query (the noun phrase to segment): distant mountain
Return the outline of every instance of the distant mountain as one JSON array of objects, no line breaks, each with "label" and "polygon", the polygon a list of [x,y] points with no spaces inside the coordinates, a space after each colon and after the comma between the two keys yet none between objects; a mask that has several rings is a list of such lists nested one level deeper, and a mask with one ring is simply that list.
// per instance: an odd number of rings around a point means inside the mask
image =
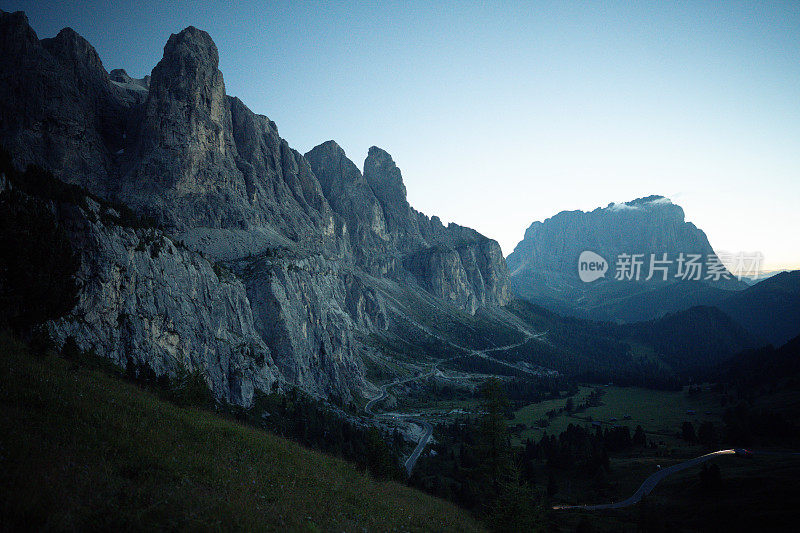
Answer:
[{"label": "distant mountain", "polygon": [[748,277],[743,277],[742,280],[749,285],[753,285],[761,281],[763,281],[769,278],[786,271],[787,270],[772,270],[770,271],[763,271],[754,276]]},{"label": "distant mountain", "polygon": [[623,385],[635,385],[659,388],[675,388],[698,376],[743,350],[764,345],[761,341],[717,308],[700,306],[669,314],[659,319],[622,325],[561,316],[522,299],[514,298],[505,308],[539,331],[547,331],[546,342],[529,342],[509,351],[494,353],[495,357],[555,369],[574,378],[595,382],[610,381]]},{"label": "distant mountain", "polygon": [[[542,222],[535,222],[526,230],[524,238],[507,258],[512,288],[519,295],[563,314],[599,320],[624,321],[639,321],[657,318],[665,314],[707,302],[711,294],[743,289],[747,285],[734,279],[723,265],[718,276],[708,269],[708,261],[716,256],[704,232],[686,220],[683,209],[663,196],[650,196],[623,203],[613,203],[590,212],[564,211]],[[579,263],[583,253],[589,251],[604,260],[606,270],[603,276],[588,282],[579,276]],[[692,255],[699,264],[700,271],[691,271],[687,263]],[[625,262],[630,268],[620,268]],[[638,262],[638,272],[634,266]]]},{"label": "distant mountain", "polygon": [[779,346],[800,333],[800,270],[776,274],[741,291],[730,291],[697,283],[683,282],[657,288],[653,290],[630,296],[620,301],[607,303],[606,308],[614,310],[618,316],[628,319],[638,316],[650,309],[657,307],[673,313],[695,306],[712,306],[720,309],[762,344],[770,343]]}]

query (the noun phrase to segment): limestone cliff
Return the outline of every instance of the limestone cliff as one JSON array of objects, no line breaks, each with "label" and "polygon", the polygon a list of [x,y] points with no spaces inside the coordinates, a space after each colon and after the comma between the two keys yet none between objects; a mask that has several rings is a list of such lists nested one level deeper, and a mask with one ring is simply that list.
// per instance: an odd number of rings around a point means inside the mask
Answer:
[{"label": "limestone cliff", "polygon": [[246,405],[257,391],[293,384],[320,396],[335,394],[346,400],[366,388],[362,358],[373,349],[362,340],[388,324],[384,293],[375,289],[385,279],[406,291],[423,291],[438,297],[446,308],[474,313],[480,308],[504,305],[508,298],[507,271],[497,243],[471,230],[424,216],[409,206],[400,171],[388,153],[372,147],[362,173],[334,142],[325,143],[304,156],[291,148],[268,118],[254,113],[238,99],[227,95],[216,46],[207,32],[191,27],[169,37],[162,58],[147,78],[135,81],[122,68],[107,73],[94,48],[74,31],[65,28],[56,38],[39,40],[22,13],[0,13],[0,143],[12,154],[18,167],[36,163],[101,200],[125,204],[154,222],[154,228],[133,230],[104,211],[111,208],[96,202],[93,213],[79,207],[63,208],[61,219],[81,257],[79,302],[73,312],[50,325],[59,340],[73,334],[81,345],[121,362],[130,358],[151,366],[158,373],[172,373],[182,366],[202,369],[219,398]]}]

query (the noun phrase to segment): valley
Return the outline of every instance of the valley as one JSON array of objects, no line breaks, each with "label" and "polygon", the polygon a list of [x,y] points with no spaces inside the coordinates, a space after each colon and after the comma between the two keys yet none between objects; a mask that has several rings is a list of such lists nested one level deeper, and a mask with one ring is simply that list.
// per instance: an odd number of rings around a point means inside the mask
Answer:
[{"label": "valley", "polygon": [[[282,102],[268,81],[251,103],[240,99],[239,49],[224,30],[218,45],[209,33],[195,26],[153,26],[155,53],[124,71],[74,29],[65,26],[52,37],[39,37],[25,12],[0,10],[0,412],[0,530],[551,531],[690,531],[756,529],[794,530],[800,438],[800,270],[756,272],[747,280],[735,260],[723,261],[700,223],[722,200],[651,194],[669,183],[663,179],[625,182],[633,200],[606,202],[614,186],[576,195],[576,178],[562,178],[556,165],[540,176],[527,161],[512,172],[503,162],[520,151],[536,162],[549,150],[545,137],[492,145],[497,130],[483,130],[491,113],[471,115],[462,132],[448,130],[421,162],[407,157],[409,144],[352,117],[328,122],[313,116],[316,137],[293,146],[261,110]],[[504,210],[527,191],[524,213],[484,215],[493,224],[513,219],[522,237],[509,254],[495,238],[452,220],[458,201],[484,209],[508,174],[520,184],[505,191]],[[353,159],[352,138],[322,141],[349,124],[362,143],[395,139],[398,158],[370,143]],[[257,43],[261,62],[302,26],[289,24]],[[273,78],[327,62],[283,60],[283,51],[267,70]],[[346,91],[369,86],[384,69],[370,56]],[[409,200],[434,190],[439,214],[424,214]],[[395,118],[390,123],[415,142],[427,129]],[[339,77],[328,72],[312,94],[334,96]],[[480,201],[461,195],[481,171]],[[539,203],[548,189],[564,191],[558,203]],[[458,139],[480,129],[481,147]],[[458,157],[442,157],[454,145],[462,151]],[[463,220],[482,220],[464,210]]]}]

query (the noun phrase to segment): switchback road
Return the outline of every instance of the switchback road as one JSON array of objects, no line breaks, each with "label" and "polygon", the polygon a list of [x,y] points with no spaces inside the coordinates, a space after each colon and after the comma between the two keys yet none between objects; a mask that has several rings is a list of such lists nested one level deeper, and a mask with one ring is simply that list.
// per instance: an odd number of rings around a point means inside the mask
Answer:
[{"label": "switchback road", "polygon": [[[444,362],[460,358],[468,354],[494,359],[487,355],[488,352],[501,351],[515,348],[535,338],[541,339],[547,332],[535,334],[526,333],[525,338],[520,342],[504,346],[481,350],[472,350],[456,345],[449,341],[444,341],[466,352],[466,354],[440,360],[433,364],[430,371],[408,378],[391,382],[381,386],[379,395],[369,401],[365,406],[365,412],[375,417],[389,416],[398,417],[405,416],[400,414],[387,415],[383,413],[376,413],[373,408],[388,396],[388,389],[395,386],[430,377],[438,373],[438,365]],[[415,417],[407,419],[423,428],[423,434],[413,452],[406,460],[404,464],[409,476],[421,454],[431,439],[433,428],[429,422],[421,418]],[[496,361],[505,364],[506,362]]]}]

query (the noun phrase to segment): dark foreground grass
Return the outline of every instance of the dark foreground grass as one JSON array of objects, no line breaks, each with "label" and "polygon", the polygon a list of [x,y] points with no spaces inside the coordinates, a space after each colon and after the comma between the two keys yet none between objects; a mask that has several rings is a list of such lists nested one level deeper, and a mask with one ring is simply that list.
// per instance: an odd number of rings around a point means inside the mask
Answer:
[{"label": "dark foreground grass", "polygon": [[204,411],[179,408],[131,384],[98,371],[77,366],[57,356],[38,357],[28,354],[24,347],[5,336],[0,336],[0,529],[110,530],[175,529],[179,530],[404,531],[408,530],[457,531],[482,529],[468,513],[448,503],[394,482],[377,481],[347,462],[306,449],[294,443]]}]

